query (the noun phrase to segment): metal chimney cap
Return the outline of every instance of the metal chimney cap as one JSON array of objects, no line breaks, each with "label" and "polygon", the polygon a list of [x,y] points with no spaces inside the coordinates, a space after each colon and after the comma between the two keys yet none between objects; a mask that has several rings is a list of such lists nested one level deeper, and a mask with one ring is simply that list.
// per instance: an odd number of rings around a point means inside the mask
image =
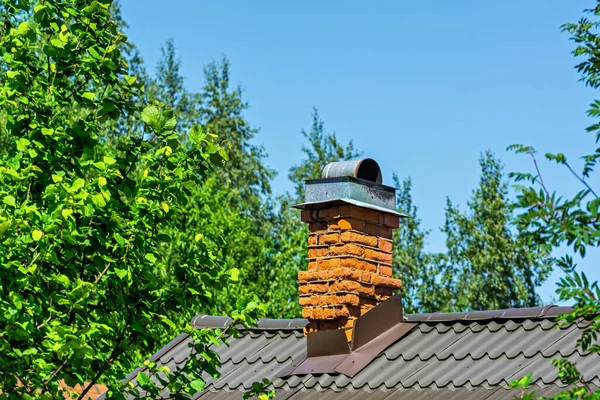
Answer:
[{"label": "metal chimney cap", "polygon": [[381,170],[377,162],[371,158],[333,162],[326,164],[321,171],[321,179],[325,179],[345,177],[351,177],[361,179],[379,184],[382,184],[382,175]]},{"label": "metal chimney cap", "polygon": [[396,210],[396,188],[382,185],[382,177],[381,170],[376,161],[370,158],[365,159],[331,162],[325,165],[321,171],[321,178],[306,181],[304,202],[292,207],[302,209],[318,209],[341,204],[349,204],[399,216],[407,217]]}]

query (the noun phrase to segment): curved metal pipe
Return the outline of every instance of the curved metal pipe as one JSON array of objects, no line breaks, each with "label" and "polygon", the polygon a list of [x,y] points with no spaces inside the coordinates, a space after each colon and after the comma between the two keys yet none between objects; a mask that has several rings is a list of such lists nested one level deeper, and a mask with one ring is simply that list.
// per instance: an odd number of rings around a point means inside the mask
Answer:
[{"label": "curved metal pipe", "polygon": [[377,162],[370,158],[365,158],[365,159],[331,162],[324,166],[321,171],[321,179],[344,177],[352,177],[366,180],[375,183],[382,184],[382,177],[381,170]]}]

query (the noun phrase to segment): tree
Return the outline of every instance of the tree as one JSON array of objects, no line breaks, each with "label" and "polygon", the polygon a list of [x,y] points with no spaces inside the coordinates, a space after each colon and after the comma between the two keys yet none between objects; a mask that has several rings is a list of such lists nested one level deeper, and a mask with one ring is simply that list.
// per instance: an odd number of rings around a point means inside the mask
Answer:
[{"label": "tree", "polygon": [[325,132],[324,127],[324,123],[321,119],[317,109],[313,107],[311,131],[307,133],[303,128],[301,134],[308,142],[308,146],[303,145],[302,150],[306,158],[302,161],[300,165],[295,166],[290,169],[288,176],[295,187],[295,195],[296,201],[301,202],[304,194],[304,181],[308,179],[316,179],[320,177],[321,170],[324,165],[330,162],[342,160],[350,160],[359,157],[362,153],[355,149],[352,140],[345,146],[340,143],[337,138],[335,132],[331,133]]},{"label": "tree", "polygon": [[[59,382],[84,386],[82,398],[97,381],[109,385],[108,398],[122,398],[120,380],[183,328],[173,322],[197,312],[216,288],[237,279],[237,271],[223,268],[202,231],[185,238],[189,256],[177,265],[169,264],[162,249],[173,239],[164,235],[165,228],[181,217],[191,190],[228,156],[200,127],[192,127],[185,142],[176,131],[176,116],[161,105],[150,105],[141,112],[132,101],[141,86],[128,71],[119,47],[127,41],[110,16],[111,0],[47,0],[36,5],[21,0],[6,0],[0,4],[0,57],[4,72],[0,92],[0,107],[7,120],[5,129],[13,141],[9,152],[0,156],[0,266],[3,295],[0,299],[0,393],[11,399],[62,398]],[[203,384],[201,372],[217,373],[218,359],[208,348],[216,339],[210,333],[189,331],[196,338],[195,351],[203,356],[191,359],[182,371],[161,371],[163,382],[155,383],[142,374],[137,379],[150,396],[158,390],[155,385],[169,387],[175,399],[199,391]],[[140,117],[146,129],[140,136],[121,141],[118,149],[110,146],[106,121],[119,119],[122,115]],[[252,298],[240,298],[235,320],[243,323],[255,320],[262,309]]]},{"label": "tree", "polygon": [[529,307],[539,305],[540,301],[535,289],[547,278],[551,270],[549,263],[549,254],[544,246],[533,246],[526,239],[526,234],[511,226],[512,212],[507,195],[507,184],[503,178],[502,165],[488,150],[480,157],[481,175],[479,185],[468,204],[469,213],[462,213],[448,198],[446,212],[446,221],[442,230],[446,235],[447,252],[444,258],[439,282],[444,288],[436,301],[442,301],[441,309],[448,311],[499,309],[513,307]]},{"label": "tree", "polygon": [[401,293],[403,297],[403,308],[405,313],[432,312],[438,311],[439,305],[442,301],[439,297],[439,284],[435,281],[436,273],[434,266],[435,255],[426,251],[425,246],[429,231],[422,229],[417,206],[413,205],[412,194],[412,182],[409,177],[400,182],[398,175],[394,172],[393,179],[397,192],[396,209],[409,217],[402,220],[399,229],[395,230],[393,238],[394,243],[393,254],[393,269],[395,276],[402,280]]},{"label": "tree", "polygon": [[[553,190],[544,182],[541,164],[533,147],[517,144],[509,146],[511,150],[531,156],[533,163],[533,173],[516,173],[510,174],[518,184],[519,195],[515,206],[521,211],[517,219],[520,229],[529,233],[528,238],[532,244],[562,251],[565,246],[570,247],[575,254],[585,257],[589,250],[600,247],[599,199],[597,193],[589,183],[596,172],[596,165],[600,157],[600,149],[592,144],[590,153],[582,157],[584,164],[581,173],[577,173],[563,153],[546,153],[544,158],[567,169],[581,185],[581,190],[572,195]],[[598,353],[600,348],[596,341],[600,331],[600,290],[598,282],[590,282],[585,274],[577,270],[577,265],[570,253],[552,259],[553,264],[565,273],[558,283],[556,292],[560,301],[573,303],[573,312],[560,317],[565,325],[587,320],[588,324],[578,341],[581,354]],[[561,29],[570,34],[576,45],[573,54],[584,59],[576,67],[586,85],[594,89],[600,88],[600,2],[596,2],[595,8],[584,11],[592,17],[583,17],[578,22],[564,24]],[[573,387],[554,396],[561,399],[596,399],[600,397],[600,391],[589,387],[576,364],[564,359],[554,359],[553,363],[562,382]],[[537,397],[535,392],[526,393],[532,379],[530,375],[510,384],[521,390],[522,398],[532,399]],[[588,116],[597,119],[600,115],[600,100],[595,100],[588,111]],[[587,130],[595,135],[596,144],[600,139],[600,123],[593,123]]]}]

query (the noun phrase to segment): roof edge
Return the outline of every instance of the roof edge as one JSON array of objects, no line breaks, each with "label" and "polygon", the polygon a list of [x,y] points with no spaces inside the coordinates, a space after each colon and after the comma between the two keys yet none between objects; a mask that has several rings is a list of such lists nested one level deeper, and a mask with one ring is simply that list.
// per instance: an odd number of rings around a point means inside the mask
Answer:
[{"label": "roof edge", "polygon": [[[251,330],[255,329],[260,330],[294,330],[303,329],[308,324],[308,320],[303,318],[289,319],[273,319],[266,318],[257,320],[257,325],[245,327],[240,325],[238,328],[244,330]],[[215,328],[224,329],[230,326],[234,322],[230,317],[222,316],[214,316],[202,314],[196,316],[191,320],[190,325],[194,328],[202,329],[209,328]]]}]

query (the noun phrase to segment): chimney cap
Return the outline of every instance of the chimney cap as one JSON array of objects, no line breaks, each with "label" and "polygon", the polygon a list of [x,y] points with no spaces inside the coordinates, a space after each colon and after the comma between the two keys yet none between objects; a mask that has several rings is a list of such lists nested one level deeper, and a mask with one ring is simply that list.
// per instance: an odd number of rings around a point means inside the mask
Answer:
[{"label": "chimney cap", "polygon": [[344,203],[405,217],[407,216],[396,211],[396,188],[382,185],[382,177],[381,170],[376,161],[370,158],[365,159],[331,162],[325,165],[321,171],[321,179],[306,180],[305,197],[304,203],[292,206],[301,209],[318,209]]},{"label": "chimney cap", "polygon": [[348,160],[344,161],[330,162],[323,167],[321,171],[321,179],[326,179],[344,177],[350,177],[362,179],[371,182],[382,184],[382,177],[381,170],[377,162],[371,158],[363,158],[365,159]]}]

